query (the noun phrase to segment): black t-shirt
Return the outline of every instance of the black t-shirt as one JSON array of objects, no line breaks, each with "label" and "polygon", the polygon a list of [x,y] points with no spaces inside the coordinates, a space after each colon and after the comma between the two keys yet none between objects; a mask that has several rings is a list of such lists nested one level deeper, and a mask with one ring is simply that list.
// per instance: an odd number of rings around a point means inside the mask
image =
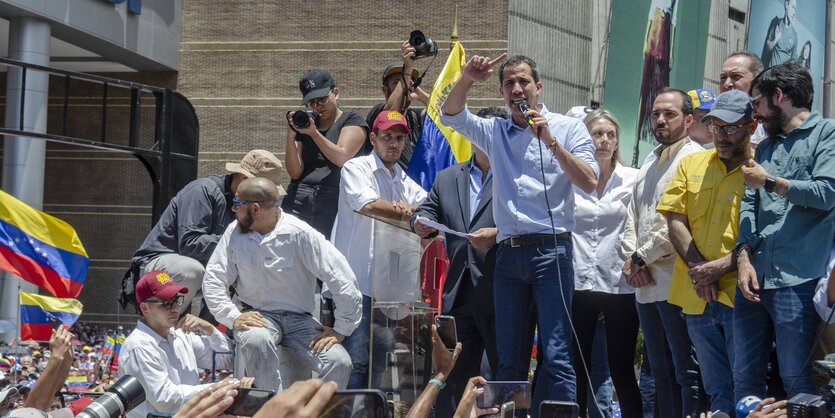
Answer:
[{"label": "black t-shirt", "polygon": [[[341,168],[327,159],[312,139],[302,134],[296,133],[297,136],[303,136],[302,159],[304,166],[303,172],[298,180],[292,180],[290,184],[299,183],[311,185],[317,185],[338,188],[341,176]],[[332,143],[337,144],[343,126],[361,126],[366,132],[366,143],[368,139],[368,125],[359,113],[351,111],[343,111],[341,115],[328,130],[319,132]],[[356,154],[362,156],[363,148]]]},{"label": "black t-shirt", "polygon": [[[409,108],[405,114],[410,133],[408,142],[405,145],[398,163],[402,170],[406,171],[408,167],[417,144],[420,137],[422,125],[421,113],[420,111]],[[374,121],[383,108],[384,103],[379,103],[371,108],[368,113],[366,119],[369,130],[373,125]],[[362,154],[367,155],[371,153],[373,146],[368,139],[362,150]]]}]

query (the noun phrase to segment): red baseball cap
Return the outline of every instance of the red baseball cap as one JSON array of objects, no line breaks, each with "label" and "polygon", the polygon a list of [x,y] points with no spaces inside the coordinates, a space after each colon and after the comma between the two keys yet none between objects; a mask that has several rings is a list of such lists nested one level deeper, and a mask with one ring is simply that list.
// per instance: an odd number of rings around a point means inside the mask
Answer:
[{"label": "red baseball cap", "polygon": [[180,293],[184,294],[188,293],[188,287],[176,284],[168,273],[163,270],[155,270],[147,273],[141,277],[136,286],[135,292],[137,303],[141,303],[152,297],[156,297],[161,300],[167,300],[171,299]]},{"label": "red baseball cap", "polygon": [[378,132],[382,130],[387,130],[394,126],[402,126],[406,130],[406,134],[410,132],[406,119],[401,113],[394,111],[381,111],[375,119],[371,130]]}]

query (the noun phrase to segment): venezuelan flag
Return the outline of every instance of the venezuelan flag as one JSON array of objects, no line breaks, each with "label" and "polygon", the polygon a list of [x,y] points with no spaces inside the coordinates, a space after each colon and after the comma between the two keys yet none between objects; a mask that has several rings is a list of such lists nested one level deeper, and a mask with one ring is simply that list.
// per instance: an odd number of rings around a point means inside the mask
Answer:
[{"label": "venezuelan flag", "polygon": [[438,172],[452,165],[468,160],[472,154],[472,147],[470,141],[450,128],[440,124],[440,105],[444,102],[455,83],[460,77],[465,64],[465,52],[463,47],[459,42],[454,42],[450,55],[431,92],[419,141],[415,149],[407,171],[408,175],[425,189],[430,190]]},{"label": "venezuelan flag", "polygon": [[103,354],[108,354],[112,353],[115,343],[114,337],[108,336],[105,338],[105,342],[104,346],[102,350]]},{"label": "venezuelan flag", "polygon": [[109,363],[109,368],[113,371],[118,371],[119,364],[118,360],[119,358],[119,354],[121,347],[125,340],[125,336],[122,334],[118,334],[115,340],[115,346],[113,350],[113,355]]},{"label": "venezuelan flag", "polygon": [[84,283],[89,263],[89,259],[74,229],[67,223],[31,207],[0,189],[0,269],[11,273],[46,290],[56,297],[67,298],[76,298],[80,293]]},{"label": "venezuelan flag", "polygon": [[78,300],[56,298],[23,292],[20,292],[20,306],[21,340],[49,341],[52,334],[51,318],[57,318],[67,327],[74,324],[82,312],[83,306]]},{"label": "venezuelan flag", "polygon": [[88,380],[86,376],[68,376],[66,382],[67,385],[70,392],[85,392],[88,390],[89,386]]}]

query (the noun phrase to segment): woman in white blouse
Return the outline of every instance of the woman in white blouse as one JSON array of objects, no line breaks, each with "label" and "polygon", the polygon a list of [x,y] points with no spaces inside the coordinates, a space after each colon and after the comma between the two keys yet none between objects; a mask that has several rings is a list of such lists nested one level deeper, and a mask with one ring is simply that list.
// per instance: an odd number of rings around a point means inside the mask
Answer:
[{"label": "woman in white blouse", "polygon": [[642,402],[633,367],[639,322],[635,306],[634,289],[627,284],[620,270],[624,261],[619,253],[628,203],[632,195],[638,170],[623,165],[620,158],[619,147],[620,126],[613,114],[601,108],[588,114],[584,120],[596,147],[595,157],[600,167],[600,173],[596,190],[589,194],[575,187],[575,227],[573,232],[575,284],[573,307],[573,319],[578,338],[574,356],[577,379],[577,397],[583,414],[587,403],[586,396],[588,385],[585,372],[578,351],[578,344],[586,361],[590,363],[597,321],[600,314],[604,316],[610,373],[620,402],[623,418],[642,418]]}]

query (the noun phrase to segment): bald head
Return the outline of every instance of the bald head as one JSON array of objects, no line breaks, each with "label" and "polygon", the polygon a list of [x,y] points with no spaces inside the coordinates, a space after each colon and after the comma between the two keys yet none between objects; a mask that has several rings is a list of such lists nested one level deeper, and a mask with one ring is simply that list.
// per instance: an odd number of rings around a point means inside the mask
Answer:
[{"label": "bald head", "polygon": [[254,177],[242,181],[238,187],[237,194],[240,200],[261,201],[262,207],[268,208],[276,206],[279,200],[278,188],[271,180],[260,177]]}]

